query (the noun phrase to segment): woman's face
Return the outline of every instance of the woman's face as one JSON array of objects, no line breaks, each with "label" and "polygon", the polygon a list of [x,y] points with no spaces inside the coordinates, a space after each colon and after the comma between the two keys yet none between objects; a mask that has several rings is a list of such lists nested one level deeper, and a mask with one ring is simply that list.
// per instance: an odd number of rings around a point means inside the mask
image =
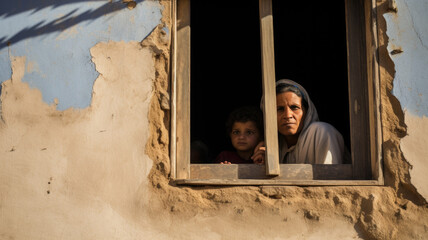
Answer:
[{"label": "woman's face", "polygon": [[297,138],[303,126],[306,111],[302,104],[302,99],[293,92],[283,92],[285,93],[280,93],[276,95],[277,101],[277,115],[278,131],[283,135],[287,137],[293,136]]}]

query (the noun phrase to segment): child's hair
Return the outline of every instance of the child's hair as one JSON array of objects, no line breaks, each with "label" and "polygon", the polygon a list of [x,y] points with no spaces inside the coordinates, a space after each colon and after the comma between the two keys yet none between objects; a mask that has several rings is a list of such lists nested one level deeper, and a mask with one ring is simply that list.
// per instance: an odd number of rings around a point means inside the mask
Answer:
[{"label": "child's hair", "polygon": [[246,122],[250,121],[254,122],[256,126],[260,133],[261,138],[262,137],[264,136],[263,115],[262,111],[258,108],[253,106],[246,106],[238,108],[231,112],[226,123],[226,128],[227,134],[228,136],[231,132],[233,127],[234,122]]}]

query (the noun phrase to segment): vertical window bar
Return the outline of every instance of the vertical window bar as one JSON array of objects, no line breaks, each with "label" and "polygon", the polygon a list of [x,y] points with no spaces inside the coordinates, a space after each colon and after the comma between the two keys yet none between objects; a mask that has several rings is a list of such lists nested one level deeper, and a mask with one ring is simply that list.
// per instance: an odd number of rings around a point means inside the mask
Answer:
[{"label": "vertical window bar", "polygon": [[171,80],[171,123],[170,150],[171,172],[171,178],[176,180],[176,163],[177,155],[176,148],[177,150],[176,139],[177,138],[176,131],[177,131],[176,124],[176,102],[177,104],[176,96],[177,96],[176,92],[177,86],[176,88],[177,78],[176,70],[177,58],[177,0],[173,0],[172,3],[172,62],[172,66],[171,73],[172,71]]},{"label": "vertical window bar", "polygon": [[265,132],[266,154],[266,174],[270,176],[276,176],[280,174],[279,158],[278,149],[277,126],[276,109],[275,76],[274,51],[273,19],[272,12],[272,0],[259,0],[260,22],[262,66],[263,84],[264,106],[264,116]]},{"label": "vertical window bar", "polygon": [[177,81],[176,98],[177,102],[176,109],[176,139],[173,140],[176,141],[176,175],[177,179],[190,179],[190,113],[190,37],[191,32],[190,25],[190,0],[180,0],[177,5],[177,44],[176,55],[177,53],[176,62],[176,75]]}]

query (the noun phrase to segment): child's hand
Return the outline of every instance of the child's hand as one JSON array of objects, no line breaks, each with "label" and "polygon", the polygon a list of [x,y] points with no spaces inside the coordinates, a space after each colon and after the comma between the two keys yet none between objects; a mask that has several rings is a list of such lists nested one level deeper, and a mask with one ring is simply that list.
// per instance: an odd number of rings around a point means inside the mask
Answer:
[{"label": "child's hand", "polygon": [[259,143],[255,148],[253,156],[251,156],[251,158],[255,164],[260,164],[258,165],[264,164],[265,160],[265,155],[266,149],[265,144],[263,141]]},{"label": "child's hand", "polygon": [[225,161],[221,162],[219,163],[221,164],[231,164],[231,162]]}]

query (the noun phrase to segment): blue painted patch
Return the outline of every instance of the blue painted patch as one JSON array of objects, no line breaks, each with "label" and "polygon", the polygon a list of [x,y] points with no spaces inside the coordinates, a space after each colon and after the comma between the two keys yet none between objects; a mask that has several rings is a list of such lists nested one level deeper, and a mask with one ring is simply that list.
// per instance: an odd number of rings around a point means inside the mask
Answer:
[{"label": "blue painted patch", "polygon": [[404,52],[394,55],[390,55],[395,64],[395,73],[393,93],[399,100],[403,109],[419,117],[428,116],[428,30],[427,26],[428,20],[428,2],[424,0],[397,0],[397,6],[398,12],[385,14],[385,18],[387,22],[387,34],[389,37],[388,51],[390,52],[399,47]]},{"label": "blue painted patch", "polygon": [[2,82],[8,79],[10,79],[12,71],[11,70],[10,60],[7,47],[6,49],[0,50],[0,82]]},{"label": "blue painted patch", "polygon": [[169,29],[166,27],[163,28],[163,29],[165,32],[168,37],[169,35]]},{"label": "blue painted patch", "polygon": [[71,107],[78,108],[84,108],[90,106],[93,84],[98,75],[90,55],[90,48],[99,42],[116,41],[141,41],[160,23],[162,6],[158,2],[152,1],[137,0],[137,6],[131,10],[120,0],[111,1],[97,0],[88,1],[78,0],[21,0],[17,1],[1,1],[0,6],[0,83],[11,78],[11,69],[9,53],[13,56],[26,56],[27,71],[22,80],[29,83],[31,87],[39,89],[42,93],[44,101],[50,104],[57,98],[58,102],[57,110],[64,110]]}]

